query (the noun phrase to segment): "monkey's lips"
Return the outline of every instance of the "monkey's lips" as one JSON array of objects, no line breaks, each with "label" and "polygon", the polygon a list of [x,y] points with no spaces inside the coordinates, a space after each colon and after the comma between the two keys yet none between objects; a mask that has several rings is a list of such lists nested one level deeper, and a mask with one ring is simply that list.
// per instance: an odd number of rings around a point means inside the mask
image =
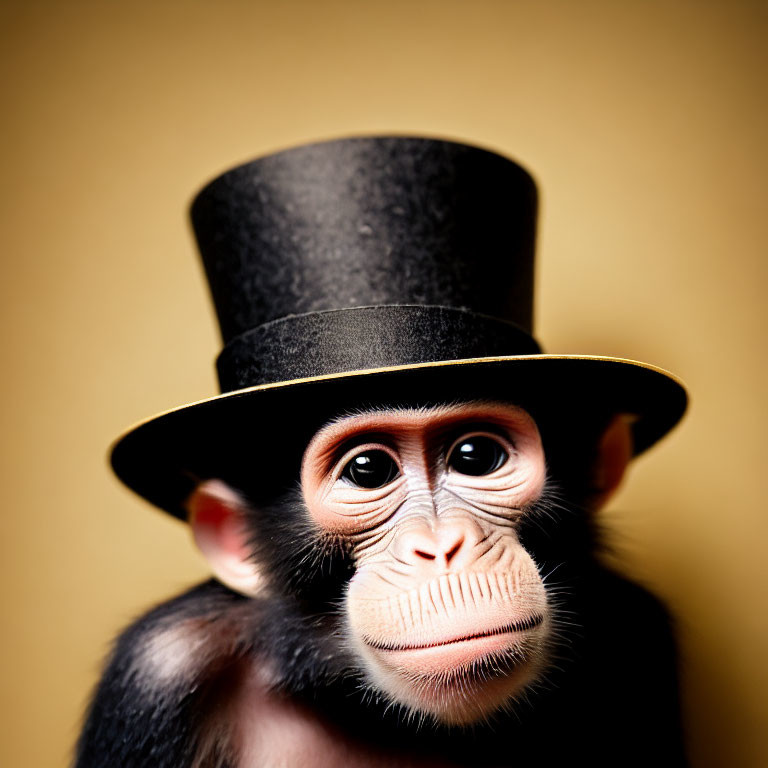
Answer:
[{"label": "monkey's lips", "polygon": [[511,663],[523,663],[526,659],[526,636],[544,622],[543,614],[535,614],[526,618],[510,622],[482,632],[446,638],[438,638],[416,643],[387,642],[364,637],[367,645],[379,652],[379,656],[386,664],[402,671],[425,675],[445,675],[446,671],[466,668],[483,659],[504,658],[506,667]]}]

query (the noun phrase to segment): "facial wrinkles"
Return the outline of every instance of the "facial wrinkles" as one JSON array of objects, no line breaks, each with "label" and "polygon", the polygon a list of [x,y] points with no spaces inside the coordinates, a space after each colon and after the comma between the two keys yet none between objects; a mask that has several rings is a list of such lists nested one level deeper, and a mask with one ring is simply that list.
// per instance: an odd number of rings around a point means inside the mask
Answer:
[{"label": "facial wrinkles", "polygon": [[406,497],[407,493],[405,478],[401,477],[395,480],[385,488],[373,489],[362,492],[357,489],[345,486],[342,481],[337,481],[327,494],[323,500],[324,504],[339,515],[353,515],[357,522],[356,527],[360,529],[354,536],[364,537],[372,533],[394,515]]},{"label": "facial wrinkles", "polygon": [[449,468],[445,469],[441,478],[441,487],[479,513],[489,515],[494,525],[511,525],[515,523],[525,508],[539,497],[543,488],[545,477],[543,456],[524,435],[517,439],[519,445],[507,440],[502,441],[507,457],[503,464],[489,475],[473,476],[459,473]]},{"label": "facial wrinkles", "polygon": [[[431,473],[427,465],[428,459],[424,451],[415,465],[406,459],[403,466],[407,481],[407,497],[396,513],[386,524],[387,534],[358,544],[356,551],[358,566],[357,583],[364,582],[371,599],[392,599],[392,589],[410,593],[414,588],[414,568],[419,566],[407,557],[408,539],[412,532],[428,532],[436,536],[440,530],[456,525],[467,531],[462,558],[462,572],[487,574],[498,573],[509,574],[517,568],[516,553],[521,549],[513,526],[521,513],[517,508],[510,509],[511,502],[521,500],[520,489],[526,481],[512,470],[492,483],[492,490],[483,487],[482,479],[471,478],[464,488],[451,488],[444,468]],[[434,583],[436,589],[440,579],[454,569],[430,570],[420,572],[419,583]]]},{"label": "facial wrinkles", "polygon": [[459,569],[434,569],[422,574],[414,581],[414,565],[398,554],[396,538],[405,539],[410,529],[421,529],[423,520],[416,513],[410,520],[406,520],[396,534],[391,534],[371,543],[368,549],[357,551],[358,570],[354,578],[359,584],[365,583],[370,599],[389,598],[393,588],[404,591],[412,591],[420,585],[435,582],[458,573],[491,573],[496,572],[508,574],[518,567],[517,554],[522,548],[513,532],[494,531],[488,527],[479,524],[479,536],[463,556],[466,566]]},{"label": "facial wrinkles", "polygon": [[[398,465],[401,475],[396,481],[374,492],[369,507],[366,512],[368,518],[377,522],[369,528],[355,533],[350,537],[357,560],[363,555],[374,560],[390,546],[394,529],[401,530],[415,516],[428,518],[436,514],[430,475],[425,460],[425,447],[423,441],[416,435],[407,435],[398,441],[397,448]],[[348,489],[353,492],[357,489]]]},{"label": "facial wrinkles", "polygon": [[531,503],[539,494],[530,492],[530,482],[525,472],[518,469],[506,472],[500,476],[493,478],[485,477],[475,478],[467,476],[455,477],[456,473],[446,473],[442,479],[440,486],[443,495],[452,499],[453,506],[462,506],[472,513],[494,525],[513,527],[527,505]]},{"label": "facial wrinkles", "polygon": [[[497,525],[510,526],[518,519],[522,509],[539,495],[544,482],[543,462],[537,430],[530,419],[521,409],[495,404],[469,404],[465,406],[445,406],[428,411],[408,410],[372,413],[349,417],[326,427],[313,441],[305,456],[302,481],[309,490],[308,507],[320,524],[338,533],[348,534],[359,555],[379,550],[389,541],[393,521],[400,523],[414,515],[421,516],[433,529],[437,518],[462,512]],[[445,463],[451,434],[461,435],[463,421],[471,433],[476,422],[493,424],[490,434],[510,432],[511,438],[501,440],[508,457],[500,469],[486,476],[476,477],[448,470]],[[365,490],[347,485],[338,477],[347,459],[365,448],[383,449],[397,463],[401,476],[381,489]],[[340,446],[354,438],[355,444],[336,465],[332,477],[327,474]],[[372,434],[369,442],[365,440],[365,433]]]},{"label": "facial wrinkles", "polygon": [[[542,493],[545,471],[540,438],[531,417],[518,409],[498,404],[472,404],[419,411],[382,411],[350,417],[327,427],[312,441],[305,456],[302,481],[309,514],[317,525],[342,536],[351,544],[356,567],[345,596],[344,606],[349,642],[376,689],[400,703],[446,721],[469,722],[495,709],[529,682],[536,673],[550,624],[546,592],[536,565],[517,538],[517,521]],[[344,469],[362,450],[383,451],[394,459],[399,475],[379,488],[364,488],[366,476],[357,477]],[[496,441],[504,449],[504,462],[495,465],[487,443],[469,441],[478,436]],[[468,448],[451,459],[452,451],[466,442]],[[456,684],[465,695],[456,697]]]},{"label": "facial wrinkles", "polygon": [[356,577],[358,584],[364,582],[372,600],[382,591],[388,600],[393,589],[412,592],[419,564],[410,557],[412,535],[439,536],[441,530],[449,529],[453,526],[466,533],[460,569],[429,569],[418,576],[418,583],[437,582],[448,573],[462,571],[485,573],[496,571],[508,572],[516,567],[516,552],[521,548],[511,523],[507,519],[507,530],[501,529],[497,522],[484,519],[470,503],[440,489],[434,492],[424,486],[423,478],[416,473],[415,490],[408,492],[407,497],[397,512],[384,526],[363,536],[356,537],[355,553],[358,570]]},{"label": "facial wrinkles", "polygon": [[366,564],[388,562],[393,540],[396,536],[401,537],[416,527],[434,529],[438,512],[428,478],[409,463],[405,463],[408,469],[404,469],[403,481],[406,489],[393,515],[381,524],[368,531],[363,531],[352,536],[353,550],[357,560],[365,560]]}]

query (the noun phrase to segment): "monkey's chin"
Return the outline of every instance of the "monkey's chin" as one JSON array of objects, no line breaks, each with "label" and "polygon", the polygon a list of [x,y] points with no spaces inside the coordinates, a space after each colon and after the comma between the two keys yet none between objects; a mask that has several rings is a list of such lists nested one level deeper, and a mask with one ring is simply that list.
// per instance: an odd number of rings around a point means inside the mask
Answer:
[{"label": "monkey's chin", "polygon": [[373,676],[377,686],[391,698],[415,713],[426,715],[443,724],[465,726],[487,718],[508,705],[539,675],[544,663],[544,650],[547,627],[544,618],[537,615],[525,631],[514,629],[477,636],[461,637],[409,646],[391,643],[368,643]]}]

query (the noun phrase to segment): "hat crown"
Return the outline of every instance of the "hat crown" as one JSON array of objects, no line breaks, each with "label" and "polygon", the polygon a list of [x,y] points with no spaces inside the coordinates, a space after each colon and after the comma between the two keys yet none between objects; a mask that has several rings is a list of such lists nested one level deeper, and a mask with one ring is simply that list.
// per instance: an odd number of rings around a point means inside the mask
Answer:
[{"label": "hat crown", "polygon": [[289,316],[355,307],[394,305],[441,306],[467,310],[511,322],[530,334],[532,328],[534,243],[537,196],[533,178],[517,164],[492,152],[455,142],[409,137],[367,137],[336,140],[289,149],[237,167],[216,178],[194,199],[191,215],[225,344],[259,326]]}]

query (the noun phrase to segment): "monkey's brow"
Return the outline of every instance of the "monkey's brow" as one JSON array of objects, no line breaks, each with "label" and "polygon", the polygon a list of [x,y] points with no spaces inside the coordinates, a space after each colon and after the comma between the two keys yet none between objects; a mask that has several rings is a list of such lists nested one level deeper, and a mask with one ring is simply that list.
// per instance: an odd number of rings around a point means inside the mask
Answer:
[{"label": "monkey's brow", "polygon": [[332,426],[350,418],[387,413],[403,415],[409,412],[419,415],[431,415],[438,416],[448,414],[457,409],[472,409],[495,408],[502,406],[518,409],[522,408],[519,404],[501,399],[458,399],[439,401],[410,401],[403,399],[366,404],[346,408],[338,412],[327,421],[325,426]]},{"label": "monkey's brow", "polygon": [[459,407],[479,407],[503,404],[514,405],[502,401],[475,399],[460,399],[440,401],[410,401],[404,398],[359,405],[345,408],[328,420],[327,425],[336,424],[349,418],[388,412],[393,412],[397,414],[403,414],[407,412],[415,412],[419,414],[427,414],[431,413],[438,414],[448,412]]},{"label": "monkey's brow", "polygon": [[371,442],[381,443],[394,449],[394,442],[391,435],[378,430],[372,431],[365,431],[352,435],[347,438],[343,438],[335,445],[331,449],[330,454],[333,462],[337,461],[348,451],[358,446]]}]

